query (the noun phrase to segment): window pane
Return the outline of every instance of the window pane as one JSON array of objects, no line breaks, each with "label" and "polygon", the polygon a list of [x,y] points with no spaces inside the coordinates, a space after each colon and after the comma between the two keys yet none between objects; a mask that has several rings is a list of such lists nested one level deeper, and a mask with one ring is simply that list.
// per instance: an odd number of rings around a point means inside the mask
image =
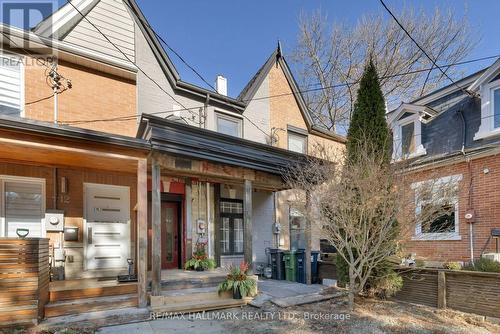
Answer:
[{"label": "window pane", "polygon": [[290,239],[291,249],[296,249],[305,248],[305,218],[302,213],[294,208],[290,208],[289,214],[290,234]]},{"label": "window pane", "polygon": [[409,155],[415,151],[415,138],[414,127],[414,123],[410,123],[410,124],[403,125],[401,129],[402,133],[402,150],[403,156]]},{"label": "window pane", "polygon": [[243,253],[243,219],[238,218],[234,218],[234,252],[237,253]]},{"label": "window pane", "polygon": [[306,153],[306,136],[304,136],[290,132],[288,132],[288,146],[289,150],[300,153]]},{"label": "window pane", "polygon": [[243,203],[241,202],[226,202],[224,201],[219,204],[221,204],[221,208],[220,209],[222,213],[233,213],[242,214],[243,212]]},{"label": "window pane", "polygon": [[429,215],[430,221],[423,223],[421,229],[423,233],[446,233],[455,232],[455,205],[448,204],[438,207],[432,204],[422,206],[422,210],[426,212],[426,215]]},{"label": "window pane", "polygon": [[7,237],[18,237],[15,231],[19,228],[24,228],[29,230],[28,237],[42,237],[41,222],[43,215],[43,204],[42,185],[37,183],[17,182],[11,182],[9,181],[5,183],[5,207],[6,233]]},{"label": "window pane", "polygon": [[232,118],[229,116],[223,116],[217,115],[217,132],[237,137],[241,137],[241,120],[240,120],[236,118]]},{"label": "window pane", "polygon": [[228,253],[230,252],[229,245],[229,241],[230,235],[229,233],[230,229],[229,218],[225,217],[223,219],[222,217],[221,236],[221,241],[220,239],[221,247],[221,252],[224,253]]},{"label": "window pane", "polygon": [[495,128],[499,128],[500,126],[500,89],[495,89],[493,95],[494,117],[494,126]]}]

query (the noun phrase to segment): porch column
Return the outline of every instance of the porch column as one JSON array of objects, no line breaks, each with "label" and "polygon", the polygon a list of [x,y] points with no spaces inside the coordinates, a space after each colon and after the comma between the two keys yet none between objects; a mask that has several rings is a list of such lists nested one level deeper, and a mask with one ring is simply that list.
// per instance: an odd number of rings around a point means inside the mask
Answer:
[{"label": "porch column", "polygon": [[252,181],[248,180],[245,180],[244,185],[244,240],[244,258],[245,262],[249,265],[249,271],[253,273],[253,262],[252,239],[252,212],[253,208],[252,203],[252,197],[253,193],[252,188]]},{"label": "porch column", "polygon": [[138,292],[138,307],[147,307],[147,298],[146,294],[147,284],[147,219],[147,159],[142,159],[138,161],[137,180],[137,260]]},{"label": "porch column", "polygon": [[311,193],[308,189],[306,192],[306,218],[305,237],[306,241],[305,256],[305,263],[304,263],[306,271],[306,284],[312,284],[311,261],[312,236],[311,225],[312,227],[311,220]]},{"label": "porch column", "polygon": [[153,158],[152,165],[152,296],[159,296],[161,291],[161,235],[161,209],[160,186],[160,166],[155,158]]}]

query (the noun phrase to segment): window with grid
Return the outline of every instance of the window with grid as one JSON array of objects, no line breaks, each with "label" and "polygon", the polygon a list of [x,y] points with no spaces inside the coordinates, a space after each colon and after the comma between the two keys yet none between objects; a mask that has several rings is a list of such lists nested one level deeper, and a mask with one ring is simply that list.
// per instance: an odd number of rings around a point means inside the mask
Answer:
[{"label": "window with grid", "polygon": [[243,209],[243,202],[238,200],[221,200],[220,205],[220,215],[221,219],[220,230],[220,250],[222,255],[234,255],[243,254],[244,236]]}]

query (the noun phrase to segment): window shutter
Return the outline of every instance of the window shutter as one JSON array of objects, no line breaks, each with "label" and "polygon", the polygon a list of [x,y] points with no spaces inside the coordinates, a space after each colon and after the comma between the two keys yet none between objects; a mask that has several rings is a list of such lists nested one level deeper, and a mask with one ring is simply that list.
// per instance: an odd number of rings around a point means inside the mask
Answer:
[{"label": "window shutter", "polygon": [[22,65],[20,59],[11,57],[0,57],[0,115],[20,116],[23,108],[22,103],[22,96],[23,92],[22,85],[23,85],[22,78]]}]

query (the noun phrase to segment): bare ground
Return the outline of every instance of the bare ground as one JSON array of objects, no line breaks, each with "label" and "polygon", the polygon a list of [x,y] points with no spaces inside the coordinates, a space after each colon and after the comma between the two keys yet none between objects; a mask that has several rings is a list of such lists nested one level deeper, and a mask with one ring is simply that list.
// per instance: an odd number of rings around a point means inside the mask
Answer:
[{"label": "bare ground", "polygon": [[[269,303],[265,304],[260,311],[265,319],[266,314],[275,314],[274,319],[258,320],[233,320],[224,322],[224,326],[232,333],[285,333],[289,334],[324,333],[405,333],[411,334],[430,333],[465,333],[469,334],[500,333],[500,326],[483,320],[481,317],[448,310],[438,310],[428,307],[395,302],[365,299],[357,301],[357,305],[353,313],[348,312],[345,300],[336,299],[319,303],[282,309]],[[327,318],[329,314],[331,319],[311,319],[314,314],[318,315],[322,314]],[[241,312],[257,312],[256,308],[246,307]],[[277,315],[281,313],[281,320]]]}]

